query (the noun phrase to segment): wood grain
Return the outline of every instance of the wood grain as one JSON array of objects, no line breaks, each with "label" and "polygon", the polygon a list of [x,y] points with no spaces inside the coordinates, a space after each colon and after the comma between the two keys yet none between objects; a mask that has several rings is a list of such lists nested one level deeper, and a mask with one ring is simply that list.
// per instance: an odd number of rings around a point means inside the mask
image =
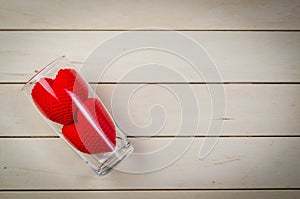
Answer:
[{"label": "wood grain", "polygon": [[257,0],[251,1],[236,1],[230,0],[225,3],[221,0],[209,1],[210,0],[200,1],[194,0],[182,1],[178,0],[174,1],[169,0],[165,1],[156,0],[151,2],[144,0],[132,1],[128,0],[120,2],[110,1],[101,1],[93,0],[83,3],[79,0],[51,1],[39,1],[31,0],[23,1],[11,0],[9,1],[1,0],[1,14],[0,29],[70,29],[74,30],[79,29],[125,29],[145,27],[160,27],[174,29],[199,30],[226,30],[231,29],[238,30],[242,29],[249,30],[265,29],[269,30],[300,30],[299,0],[273,0],[261,1]]},{"label": "wood grain", "polygon": [[[297,32],[207,32],[191,31],[183,33],[199,43],[208,53],[217,66],[223,81],[228,82],[300,82],[300,71],[299,69],[300,61],[298,53],[300,50],[300,34]],[[37,71],[54,59],[61,55],[65,55],[79,67],[92,50],[100,43],[117,34],[118,32],[103,31],[89,32],[30,32],[8,32],[2,31],[0,34],[0,82],[25,82]],[[132,69],[143,64],[156,63],[168,66],[171,72],[176,72],[185,78],[185,82],[203,82],[203,78],[201,78],[190,64],[178,57],[169,53],[155,50],[144,50],[127,54],[111,65],[109,70],[104,74],[100,81],[107,82],[114,82],[119,81],[122,76],[131,72]],[[141,70],[138,75],[132,75],[125,81],[136,82],[174,82],[183,81],[169,75],[161,68],[155,68],[151,70]],[[84,66],[85,71],[89,70],[91,74],[98,74],[104,66],[100,65],[95,66],[99,68],[91,68]],[[99,75],[89,77],[87,74],[88,81],[99,81]],[[159,78],[156,74],[160,74]]]},{"label": "wood grain", "polygon": [[[100,97],[122,129],[130,135],[136,136],[189,135],[207,135],[208,126],[211,121],[224,121],[224,127],[221,135],[240,136],[266,135],[271,136],[291,136],[299,135],[299,118],[300,113],[297,101],[300,95],[299,85],[225,85],[226,103],[226,114],[224,118],[212,118],[211,105],[211,98],[205,85],[186,85],[174,84],[166,85],[114,84],[95,85],[97,92]],[[21,91],[22,85],[0,85],[0,106],[3,113],[7,114],[0,114],[0,122],[1,136],[55,136],[53,131],[34,108],[26,97]],[[198,106],[192,102],[195,100],[198,101],[199,112],[199,129],[194,131],[193,125],[194,120],[193,115],[189,114],[189,109]],[[127,98],[127,94],[137,88],[139,88],[132,96],[131,98]],[[179,131],[182,121],[187,122],[185,127]],[[178,93],[172,94],[168,88]],[[190,101],[188,94],[192,94]],[[194,92],[188,92],[191,88]],[[181,116],[186,117],[183,121]]]},{"label": "wood grain", "polygon": [[[300,175],[298,171],[300,164],[299,149],[300,151],[300,138],[220,138],[217,144],[210,154],[204,159],[198,159],[198,153],[201,145],[206,140],[203,138],[196,138],[190,148],[177,160],[169,166],[155,172],[140,174],[133,174],[117,171],[113,171],[109,174],[103,177],[96,176],[72,150],[58,138],[46,139],[0,139],[0,145],[1,149],[0,154],[0,189],[4,190],[15,189],[24,189],[39,190],[52,189],[56,190],[71,189],[95,189],[99,190],[116,189],[204,189],[215,188],[213,189],[280,188],[300,188]],[[135,148],[135,152],[147,153],[158,150],[168,146],[172,138],[138,139],[131,139]],[[120,164],[118,168],[125,168],[131,164],[138,166],[143,164],[131,156]],[[176,138],[184,141],[190,138]],[[157,157],[164,157],[158,153]],[[171,156],[173,152],[169,154]]]},{"label": "wood grain", "polygon": [[[300,160],[299,113],[300,79],[300,2],[296,0],[237,1],[209,0],[166,1],[126,0],[122,1],[90,0],[86,1],[74,0],[36,1],[0,0],[0,198],[147,198],[299,198],[300,182]],[[168,166],[151,173],[135,174],[115,170],[103,177],[97,177],[69,147],[61,141],[20,91],[23,84],[38,70],[52,60],[64,54],[83,72],[88,70],[87,81],[109,83],[103,85],[93,86],[120,126],[129,134],[135,148],[135,153],[147,153],[167,147],[176,139],[182,144],[194,139],[193,143],[181,157]],[[206,51],[215,63],[225,84],[226,98],[226,116],[215,118],[211,116],[211,98],[204,81],[187,62],[172,54],[153,50],[147,50],[132,52],[115,61],[100,80],[97,74],[98,70],[84,68],[85,58],[101,43],[124,30],[147,27],[151,31],[157,28],[177,30],[198,42]],[[181,107],[176,97],[186,95],[189,88],[193,89],[200,109],[199,128],[195,132],[192,128],[193,114],[187,114],[186,127],[181,133],[186,137],[178,137],[177,131],[180,123]],[[210,121],[224,122],[222,136],[213,150],[205,159],[199,159],[198,154],[203,143],[212,142],[214,138],[205,138]],[[184,76],[185,80],[178,80],[162,69],[158,68],[143,70],[126,80],[128,84],[116,84],[124,74],[129,74],[137,66],[156,62]],[[118,170],[134,165],[138,168],[155,162],[151,159],[140,161],[132,156],[119,165]],[[134,94],[126,106],[127,99],[117,93],[127,93],[137,87],[141,87]],[[187,110],[195,107],[192,100],[185,100]],[[170,151],[164,161],[181,148],[179,144],[175,150]],[[168,88],[176,89],[177,94],[169,94]],[[167,118],[162,129],[157,129],[163,120]],[[126,54],[127,47],[120,44]],[[144,84],[154,82],[163,84]],[[140,35],[146,32],[138,31]]]}]

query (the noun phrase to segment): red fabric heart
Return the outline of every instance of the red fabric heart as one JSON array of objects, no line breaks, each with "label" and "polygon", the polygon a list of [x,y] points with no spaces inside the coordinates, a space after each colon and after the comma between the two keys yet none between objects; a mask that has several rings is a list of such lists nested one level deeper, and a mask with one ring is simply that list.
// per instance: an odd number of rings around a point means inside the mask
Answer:
[{"label": "red fabric heart", "polygon": [[74,122],[74,116],[77,110],[75,100],[80,102],[86,100],[88,96],[88,88],[85,82],[75,70],[71,69],[60,69],[54,80],[50,78],[42,78],[37,82],[32,90],[32,98],[34,102],[40,111],[49,119],[55,122],[62,124],[69,124]]},{"label": "red fabric heart", "polygon": [[64,125],[62,132],[65,138],[76,148],[80,151],[85,153],[94,154],[100,153],[109,152],[113,150],[116,144],[116,132],[114,124],[103,105],[98,99],[94,98],[89,98],[79,107],[77,115],[77,122],[73,124],[68,125]]}]

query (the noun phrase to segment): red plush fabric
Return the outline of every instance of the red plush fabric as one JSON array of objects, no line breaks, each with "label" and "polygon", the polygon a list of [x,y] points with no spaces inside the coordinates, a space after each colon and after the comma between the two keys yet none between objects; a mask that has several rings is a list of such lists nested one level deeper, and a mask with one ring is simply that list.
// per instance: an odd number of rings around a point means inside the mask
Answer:
[{"label": "red plush fabric", "polygon": [[86,83],[74,69],[60,69],[55,78],[56,79],[46,78],[41,78],[35,85],[31,93],[33,101],[46,118],[57,123],[63,124],[62,132],[65,138],[77,149],[82,152],[90,154],[94,154],[112,151],[116,144],[116,132],[114,124],[104,107],[98,99],[94,98],[88,98],[88,87]]},{"label": "red plush fabric", "polygon": [[76,148],[82,152],[92,154],[102,153],[105,152],[109,152],[113,150],[116,144],[116,132],[114,124],[107,112],[99,100],[95,98],[88,98],[79,108],[77,118],[78,121],[73,124],[63,126],[62,132],[66,139]]},{"label": "red plush fabric", "polygon": [[81,101],[85,101],[88,96],[88,89],[87,85],[83,79],[79,76],[75,70],[71,69],[61,69],[57,74],[55,79],[45,78],[41,78],[35,85],[32,91],[31,95],[34,102],[40,111],[49,119],[55,122],[62,124],[68,124],[73,123],[75,114],[77,110],[76,103],[74,103],[74,100]]}]

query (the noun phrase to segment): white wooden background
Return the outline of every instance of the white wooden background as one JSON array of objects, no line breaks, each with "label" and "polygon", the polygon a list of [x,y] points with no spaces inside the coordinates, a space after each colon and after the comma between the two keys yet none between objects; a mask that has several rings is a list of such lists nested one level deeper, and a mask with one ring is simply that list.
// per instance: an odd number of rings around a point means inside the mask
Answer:
[{"label": "white wooden background", "polygon": [[[170,1],[137,1],[55,0],[51,1],[41,0],[0,0],[0,125],[0,198],[158,198],[300,198],[300,122],[300,111],[298,102],[300,94],[300,2],[296,0],[210,1]],[[186,75],[200,98],[199,105],[204,111],[198,132],[194,135],[187,129],[186,135],[196,136],[194,143],[182,157],[169,167],[152,173],[142,174],[131,174],[115,171],[103,177],[95,176],[85,165],[55,134],[33,108],[20,90],[26,80],[47,62],[63,54],[76,63],[81,63],[92,49],[107,38],[123,30],[142,27],[161,27],[181,31],[194,39],[204,46],[216,63],[225,82],[227,114],[222,135],[214,150],[203,160],[196,159],[200,144],[204,141],[208,123],[211,119],[209,115],[209,97],[205,91],[205,85],[195,79],[192,72],[185,70],[185,63],[164,55],[163,59],[154,53],[147,54],[148,59],[169,63],[173,67]],[[131,108],[132,116],[141,124],[149,122],[149,115],[144,111],[144,106],[156,100],[158,94],[163,104],[167,102],[171,120],[160,134],[150,139],[130,138],[139,149],[162,146],[170,140],[176,131],[176,115],[180,114],[175,102],[169,101],[156,86],[152,85],[131,102],[136,105]],[[143,54],[138,54],[134,57],[128,56],[115,65],[103,80],[109,83],[98,88],[104,102],[108,103],[110,94],[115,85],[117,76],[129,70],[132,66],[142,63]],[[151,82],[151,76],[145,81],[138,80],[120,86],[128,87]],[[187,85],[178,82],[174,85],[183,93]],[[143,136],[151,134],[151,132],[138,131],[133,134]],[[129,125],[125,127],[130,132],[133,128]]]}]

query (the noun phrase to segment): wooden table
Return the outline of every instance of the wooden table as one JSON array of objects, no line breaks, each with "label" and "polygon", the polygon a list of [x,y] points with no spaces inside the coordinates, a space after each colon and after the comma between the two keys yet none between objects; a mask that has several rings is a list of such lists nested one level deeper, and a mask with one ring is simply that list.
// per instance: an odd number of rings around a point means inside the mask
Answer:
[{"label": "wooden table", "polygon": [[[78,0],[68,1],[0,0],[0,91],[1,95],[0,100],[0,198],[155,198],[300,198],[300,131],[300,111],[298,102],[300,94],[300,33],[300,2],[296,0],[238,1],[128,1],[82,1]],[[210,99],[206,84],[196,78],[187,63],[173,56],[156,54],[157,52],[136,52],[115,63],[114,69],[108,72],[96,91],[108,106],[113,89],[117,86],[128,88],[145,85],[145,90],[137,93],[128,106],[133,121],[141,127],[152,122],[150,107],[158,103],[166,106],[167,120],[166,126],[153,137],[139,138],[150,134],[135,126],[133,122],[125,127],[136,136],[129,137],[139,151],[154,150],[175,139],[185,139],[194,138],[194,142],[182,156],[169,166],[150,173],[136,174],[115,170],[103,177],[96,176],[82,161],[53,131],[41,117],[21,92],[21,88],[29,77],[51,60],[61,55],[66,55],[76,65],[80,67],[89,53],[100,43],[124,30],[144,27],[158,27],[176,30],[190,37],[203,46],[216,64],[223,79],[226,96],[226,115],[222,118],[214,118],[210,116]],[[177,101],[161,87],[171,85],[183,95],[187,87],[194,88],[203,116],[200,120],[198,132],[193,132],[187,127],[184,137],[175,137],[180,114]],[[137,79],[127,83],[117,84],[117,77],[129,71],[131,66],[153,61],[169,63],[171,68],[185,74],[189,83],[167,80],[155,83],[155,74],[151,74],[143,81]],[[216,137],[207,136],[207,126],[213,120],[224,120],[223,130],[214,149],[203,159],[198,158],[199,148],[203,142]],[[115,115],[120,125],[129,119],[110,109]]]}]

